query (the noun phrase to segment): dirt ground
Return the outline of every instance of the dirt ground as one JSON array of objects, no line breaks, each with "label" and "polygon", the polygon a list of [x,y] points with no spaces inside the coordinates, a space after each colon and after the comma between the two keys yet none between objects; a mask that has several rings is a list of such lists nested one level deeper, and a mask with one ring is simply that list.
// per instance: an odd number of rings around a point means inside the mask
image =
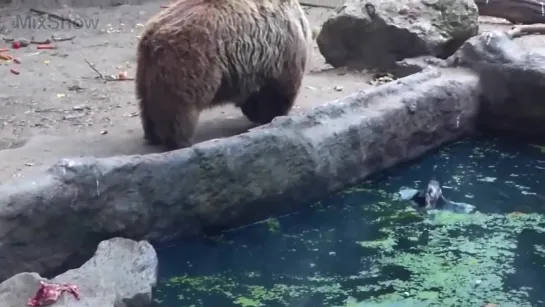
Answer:
[{"label": "dirt ground", "polygon": [[[57,42],[57,50],[38,50],[35,44],[9,53],[21,60],[21,64],[7,63],[0,65],[0,73],[3,81],[0,85],[1,122],[0,147],[0,183],[13,175],[17,177],[33,169],[43,169],[63,157],[91,156],[102,157],[114,155],[139,154],[161,151],[161,149],[145,145],[142,139],[142,131],[132,81],[107,82],[97,79],[97,75],[84,60],[91,62],[103,75],[116,75],[121,71],[127,71],[129,78],[135,75],[135,51],[142,24],[166,2],[155,2],[137,6],[122,6],[110,8],[63,9],[54,13],[64,16],[80,17],[89,23],[80,30],[66,23],[62,29],[51,23],[44,24],[55,30],[41,29],[22,29],[27,12],[12,12],[1,17],[0,29],[4,28],[4,37],[45,39],[50,36],[61,37],[77,36],[71,41]],[[304,84],[293,114],[341,97],[369,86],[370,74],[334,70],[326,64],[315,46],[310,71],[304,80]],[[238,134],[253,126],[235,107],[222,107],[203,112],[200,119],[196,140],[201,141]],[[308,11],[312,25],[319,25],[328,17],[328,9],[313,8]],[[10,74],[10,68],[18,68],[20,75]],[[9,44],[0,41],[0,48],[8,48]],[[31,21],[39,20],[33,14]],[[99,26],[92,26],[90,20]]]},{"label": "dirt ground", "polygon": [[[56,43],[58,50],[38,50],[36,45],[9,51],[11,55],[21,60],[19,64],[0,61],[0,75],[3,81],[0,85],[0,183],[12,177],[20,177],[48,167],[60,158],[84,156],[104,157],[114,155],[141,154],[160,151],[160,148],[148,146],[144,143],[132,81],[106,82],[97,78],[97,73],[91,69],[86,60],[94,64],[98,71],[104,75],[116,75],[122,71],[127,71],[129,77],[134,76],[136,44],[143,24],[152,15],[160,10],[160,5],[167,2],[154,2],[138,6],[121,6],[110,8],[63,9],[53,12],[63,16],[79,17],[88,24],[79,30],[67,23],[60,26],[49,21],[41,25],[36,15],[29,15],[35,26],[24,25],[27,11],[0,12],[0,33],[5,38],[22,38],[43,40],[49,37],[64,38],[75,36],[74,40]],[[311,68],[304,80],[304,84],[293,113],[301,112],[371,86],[372,74],[364,72],[346,72],[326,65],[316,46],[314,46]],[[237,109],[229,106],[205,111],[201,116],[195,140],[200,141],[237,134],[245,131],[252,126]],[[328,16],[330,10],[319,8],[308,8],[308,18],[313,26],[319,26]],[[9,44],[0,40],[0,48],[9,48]],[[10,72],[11,67],[21,72],[17,75]]]}]

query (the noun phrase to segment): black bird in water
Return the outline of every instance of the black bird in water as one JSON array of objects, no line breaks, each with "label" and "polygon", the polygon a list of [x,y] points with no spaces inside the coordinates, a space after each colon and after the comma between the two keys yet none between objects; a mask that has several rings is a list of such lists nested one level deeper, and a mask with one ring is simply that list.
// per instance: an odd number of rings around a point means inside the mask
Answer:
[{"label": "black bird in water", "polygon": [[442,210],[446,210],[459,213],[470,213],[476,210],[474,206],[466,203],[456,202],[446,199],[443,195],[440,183],[436,180],[430,180],[426,189],[417,191],[410,199],[416,206],[418,211],[424,211],[436,209]]},{"label": "black bird in water", "polygon": [[419,209],[434,209],[443,207],[443,206],[446,201],[442,194],[441,186],[437,180],[431,180],[428,184],[427,189],[418,191],[411,199],[415,203]]}]

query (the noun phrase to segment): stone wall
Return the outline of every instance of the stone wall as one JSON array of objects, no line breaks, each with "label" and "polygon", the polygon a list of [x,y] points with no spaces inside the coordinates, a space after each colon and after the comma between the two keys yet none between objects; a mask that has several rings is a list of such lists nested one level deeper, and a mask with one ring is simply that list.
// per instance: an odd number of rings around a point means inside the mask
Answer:
[{"label": "stone wall", "polygon": [[33,271],[43,274],[73,267],[86,261],[99,241],[117,236],[155,241],[216,231],[244,225],[277,215],[295,211],[305,207],[309,202],[362,180],[369,175],[414,158],[472,131],[478,109],[480,92],[478,77],[467,70],[432,69],[378,87],[366,92],[360,92],[317,108],[308,114],[277,118],[271,123],[234,137],[204,142],[186,149],[159,154],[102,158],[65,159],[30,180],[10,181],[0,186],[0,281],[22,271]]}]

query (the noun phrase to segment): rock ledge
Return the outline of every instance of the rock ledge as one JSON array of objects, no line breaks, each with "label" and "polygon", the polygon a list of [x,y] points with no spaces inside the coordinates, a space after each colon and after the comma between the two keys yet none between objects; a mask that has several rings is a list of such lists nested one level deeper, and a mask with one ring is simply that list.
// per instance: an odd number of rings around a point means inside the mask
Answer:
[{"label": "rock ledge", "polygon": [[0,281],[28,269],[45,275],[83,263],[100,240],[119,236],[139,240],[164,240],[180,235],[186,236],[244,225],[275,215],[299,210],[307,203],[362,180],[368,175],[409,160],[473,130],[479,101],[479,83],[476,75],[463,69],[443,71],[433,69],[379,86],[366,93],[360,92],[317,108],[308,114],[277,118],[272,123],[238,136],[201,143],[187,149],[160,154],[62,160],[32,180],[13,181],[0,185]]}]

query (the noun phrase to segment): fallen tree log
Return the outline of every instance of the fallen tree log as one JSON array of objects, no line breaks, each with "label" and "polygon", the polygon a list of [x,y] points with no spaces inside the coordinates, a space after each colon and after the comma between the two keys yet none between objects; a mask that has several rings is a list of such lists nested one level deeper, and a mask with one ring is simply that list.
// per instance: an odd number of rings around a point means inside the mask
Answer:
[{"label": "fallen tree log", "polygon": [[479,15],[484,16],[496,17],[505,19],[514,24],[528,24],[545,23],[545,3],[538,0],[474,0],[479,10]]}]

